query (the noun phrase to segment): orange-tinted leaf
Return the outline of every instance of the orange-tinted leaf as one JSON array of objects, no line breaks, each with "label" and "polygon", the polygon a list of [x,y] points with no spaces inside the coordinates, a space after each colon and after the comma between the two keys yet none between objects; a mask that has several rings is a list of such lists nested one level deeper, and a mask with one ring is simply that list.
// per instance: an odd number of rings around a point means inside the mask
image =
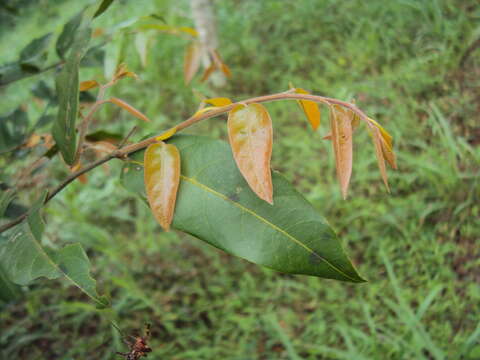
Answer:
[{"label": "orange-tinted leaf", "polygon": [[230,68],[224,63],[222,63],[220,69],[224,74],[228,78],[232,76]]},{"label": "orange-tinted leaf", "polygon": [[393,138],[379,123],[372,119],[368,118],[371,124],[379,130],[381,137],[382,152],[385,159],[393,169],[397,169],[396,157],[393,151]]},{"label": "orange-tinted leaf", "polygon": [[247,106],[241,105],[237,105],[229,112],[228,121],[228,131],[230,143],[235,160],[240,171],[252,190],[262,199],[273,205],[273,194],[270,163],[273,137],[272,122],[270,117],[265,107],[260,104],[252,104]]},{"label": "orange-tinted leaf", "polygon": [[169,230],[173,217],[180,177],[180,155],[178,149],[173,145],[160,142],[149,146],[145,152],[144,157],[144,181],[148,202],[155,217],[165,231]]},{"label": "orange-tinted leaf", "polygon": [[192,42],[187,48],[185,53],[184,62],[184,76],[185,84],[188,84],[192,79],[198,70],[200,65],[201,55],[201,50],[200,46],[198,42]]},{"label": "orange-tinted leaf", "polygon": [[324,140],[332,140],[332,134],[331,132],[329,133],[322,138]]},{"label": "orange-tinted leaf", "polygon": [[[83,184],[86,184],[88,181],[87,174],[85,173],[81,175],[76,178]],[[80,162],[77,162],[75,165],[70,168],[70,171],[73,173],[80,170],[82,167]]]},{"label": "orange-tinted leaf", "polygon": [[119,65],[113,77],[113,81],[115,82],[125,77],[131,77],[136,79],[138,76],[134,73],[128,70],[127,65],[123,63]]},{"label": "orange-tinted leaf", "polygon": [[136,117],[144,121],[149,122],[150,122],[150,119],[142,113],[127,103],[120,99],[116,98],[110,98],[108,101],[117,105],[126,110]]},{"label": "orange-tinted leaf", "polygon": [[30,148],[34,147],[39,144],[42,138],[40,135],[33,133],[28,139],[22,147],[25,148]]},{"label": "orange-tinted leaf", "polygon": [[212,63],[204,72],[201,79],[201,82],[205,82],[210,77],[212,73],[216,70],[215,63]]},{"label": "orange-tinted leaf", "polygon": [[340,184],[343,198],[346,199],[352,170],[353,153],[352,126],[353,113],[347,109],[337,105],[332,105],[330,108],[330,113],[332,146],[333,146],[335,156],[337,176]]},{"label": "orange-tinted leaf", "polygon": [[385,160],[382,148],[382,135],[379,128],[375,126],[370,125],[371,134],[374,143],[377,160],[379,169],[384,183],[386,187],[388,192],[391,192],[388,184],[388,180],[385,163]]},{"label": "orange-tinted leaf", "polygon": [[89,144],[89,147],[94,150],[97,155],[104,154],[108,154],[118,149],[115,145],[107,141],[99,141]]},{"label": "orange-tinted leaf", "polygon": [[100,84],[95,80],[87,80],[89,81],[84,81],[80,83],[79,87],[79,91],[86,91],[99,86]]},{"label": "orange-tinted leaf", "polygon": [[229,98],[221,97],[217,97],[219,98],[214,98],[203,100],[206,104],[209,104],[215,107],[219,107],[226,106],[232,104],[232,102]]}]

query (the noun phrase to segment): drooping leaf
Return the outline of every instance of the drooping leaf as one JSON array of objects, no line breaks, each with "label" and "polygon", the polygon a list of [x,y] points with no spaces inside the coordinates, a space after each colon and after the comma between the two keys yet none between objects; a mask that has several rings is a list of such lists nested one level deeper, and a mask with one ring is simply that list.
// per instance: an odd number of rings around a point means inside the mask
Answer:
[{"label": "drooping leaf", "polygon": [[393,151],[393,138],[379,123],[374,120],[369,118],[368,120],[379,130],[381,137],[381,144],[383,156],[385,159],[393,169],[397,169],[396,157]]},{"label": "drooping leaf", "polygon": [[382,136],[379,128],[373,125],[369,126],[371,133],[372,139],[374,143],[375,149],[378,165],[383,181],[386,187],[388,192],[391,192],[388,184],[388,179],[387,175],[384,155],[382,147]]},{"label": "drooping leaf", "polygon": [[39,71],[43,65],[46,59],[48,46],[50,42],[52,36],[51,32],[39,38],[33,40],[21,51],[19,63],[21,68],[26,71],[33,72]]},{"label": "drooping leaf", "polygon": [[116,98],[110,98],[108,101],[122,108],[130,113],[137,118],[150,123],[150,119],[145,115],[135,108],[124,101],[120,99]]},{"label": "drooping leaf", "polygon": [[352,171],[353,151],[353,143],[352,128],[353,112],[338,105],[332,105],[330,108],[331,134],[332,144],[335,156],[337,177],[341,187],[342,195],[344,199],[347,197],[348,189]]},{"label": "drooping leaf", "polygon": [[204,72],[200,81],[203,82],[205,82],[211,75],[216,69],[215,63],[212,63]]},{"label": "drooping leaf", "polygon": [[273,192],[272,185],[270,164],[272,149],[273,135],[272,122],[267,110],[262,104],[251,104],[247,106],[241,105],[236,106],[229,112],[228,119],[228,129],[229,139],[234,157],[240,171],[254,192],[262,199],[271,204],[273,203],[272,192]]},{"label": "drooping leaf", "polygon": [[56,51],[58,56],[62,59],[64,59],[68,51],[71,47],[74,41],[76,32],[80,25],[82,21],[83,17],[83,13],[81,12],[71,18],[64,26],[62,31],[57,40],[56,45]]},{"label": "drooping leaf", "polygon": [[83,91],[87,91],[100,85],[96,80],[88,80],[80,83],[79,87],[79,91],[81,92]]},{"label": "drooping leaf", "polygon": [[99,16],[106,11],[113,2],[115,0],[102,0],[101,4],[100,5],[97,10],[93,16],[93,18],[95,18]]},{"label": "drooping leaf", "polygon": [[[179,149],[182,160],[181,173],[181,181],[178,193],[172,227],[190,234],[212,245],[229,253],[284,273],[303,274],[354,282],[364,281],[358,274],[347,257],[335,233],[320,214],[279,173],[273,172],[274,196],[274,205],[270,205],[258,198],[251,190],[238,169],[227,144],[220,140],[197,136],[180,136],[176,135],[167,141]],[[122,184],[146,201],[146,197],[143,182],[143,167],[137,163],[142,161],[144,154],[140,151],[132,156],[135,162],[127,163],[122,172]]]},{"label": "drooping leaf", "polygon": [[180,154],[175,145],[160,142],[149,146],[145,151],[144,160],[144,180],[148,203],[156,219],[165,231],[169,231],[174,212],[177,194],[180,178]]},{"label": "drooping leaf", "polygon": [[51,279],[63,277],[81,290],[97,303],[101,307],[109,306],[106,298],[98,295],[96,288],[96,282],[90,275],[90,263],[81,245],[77,244],[70,244],[57,251],[48,251],[42,246],[41,242],[44,226],[39,211],[45,199],[43,195],[36,203],[31,210],[27,220],[18,225],[9,232],[9,240],[0,243],[0,263],[10,281],[20,285],[26,285],[40,277]]},{"label": "drooping leaf", "polygon": [[77,117],[79,98],[79,76],[78,74],[80,62],[87,48],[90,39],[91,31],[89,23],[86,19],[80,26],[65,64],[56,79],[56,86],[59,108],[57,118],[53,126],[52,133],[60,151],[66,163],[70,165],[74,163],[76,150],[76,133],[75,124]]},{"label": "drooping leaf", "polygon": [[28,120],[26,112],[19,107],[12,113],[6,116],[0,117],[0,154],[11,151],[21,145],[24,141],[27,134],[28,126]]},{"label": "drooping leaf", "polygon": [[195,42],[190,43],[185,52],[184,63],[184,78],[185,84],[191,83],[190,82],[197,72],[199,68],[200,64],[201,56],[201,48],[199,42],[193,41]]},{"label": "drooping leaf", "polygon": [[232,104],[232,101],[228,98],[223,97],[219,97],[217,98],[213,98],[204,100],[203,99],[204,103],[209,104],[213,106],[218,107],[226,106]]},{"label": "drooping leaf", "polygon": [[[321,119],[321,115],[319,107],[317,103],[313,101],[307,100],[298,100],[297,102],[302,110],[303,110],[309,122],[314,130],[315,130],[319,127]],[[309,92],[301,88],[295,88],[295,92],[299,94],[310,94]]]}]

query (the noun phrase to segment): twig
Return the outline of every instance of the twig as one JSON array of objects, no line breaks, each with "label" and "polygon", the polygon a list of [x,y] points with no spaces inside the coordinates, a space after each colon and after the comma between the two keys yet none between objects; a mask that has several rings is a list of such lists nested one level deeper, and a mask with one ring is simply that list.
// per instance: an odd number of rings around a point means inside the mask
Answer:
[{"label": "twig", "polygon": [[132,135],[135,133],[138,128],[138,126],[134,126],[129,132],[126,137],[122,140],[118,146],[118,148],[123,148],[124,146]]},{"label": "twig", "polygon": [[[281,93],[251,98],[246,100],[221,107],[197,116],[193,116],[176,126],[176,133],[196,123],[228,112],[234,107],[240,103],[245,104],[259,103],[276,101],[288,99],[303,100],[309,100],[327,105],[334,104],[340,105],[349,109],[356,113],[361,119],[369,123],[367,115],[354,104],[331,98],[314,95],[293,93],[289,91]],[[143,149],[152,144],[157,142],[156,138],[168,133],[172,130],[170,128],[162,133],[139,142],[118,149],[75,172],[70,175],[60,184],[49,193],[44,203],[45,204],[54,197],[70,183],[80,176],[86,173],[100,165],[114,158],[124,159],[130,154]],[[0,226],[0,233],[5,231],[18,224],[28,216],[27,212],[9,223]]]}]

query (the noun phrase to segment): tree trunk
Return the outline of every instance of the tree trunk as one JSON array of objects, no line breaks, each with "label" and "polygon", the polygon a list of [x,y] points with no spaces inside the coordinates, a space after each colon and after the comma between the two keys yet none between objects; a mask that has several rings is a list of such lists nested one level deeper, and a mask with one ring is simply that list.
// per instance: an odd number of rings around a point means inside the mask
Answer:
[{"label": "tree trunk", "polygon": [[[211,0],[191,0],[191,5],[192,15],[195,25],[195,27],[199,35],[199,41],[201,46],[202,56],[202,64],[206,70],[211,65],[211,59],[209,55],[210,51],[218,49],[218,40],[214,10],[214,7]],[[225,75],[220,71],[216,70],[210,77],[209,79],[215,87],[221,87],[225,85],[226,81]]]}]

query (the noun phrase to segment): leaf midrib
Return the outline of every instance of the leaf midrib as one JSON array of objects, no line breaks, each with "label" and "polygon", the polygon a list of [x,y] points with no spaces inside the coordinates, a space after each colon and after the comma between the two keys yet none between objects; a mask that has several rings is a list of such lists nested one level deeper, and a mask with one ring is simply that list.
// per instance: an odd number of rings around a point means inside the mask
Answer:
[{"label": "leaf midrib", "polygon": [[235,206],[248,213],[252,215],[259,220],[269,226],[283,235],[298,245],[303,248],[308,252],[316,256],[323,261],[334,270],[341,274],[347,278],[353,281],[358,281],[354,278],[353,278],[341,270],[331,263],[326,259],[304,244],[299,240],[287,232],[256,213],[250,209],[239,203],[232,200],[223,194],[214,190],[206,185],[199,182],[196,179],[181,175],[182,180],[184,180],[226,201],[231,203]]}]

